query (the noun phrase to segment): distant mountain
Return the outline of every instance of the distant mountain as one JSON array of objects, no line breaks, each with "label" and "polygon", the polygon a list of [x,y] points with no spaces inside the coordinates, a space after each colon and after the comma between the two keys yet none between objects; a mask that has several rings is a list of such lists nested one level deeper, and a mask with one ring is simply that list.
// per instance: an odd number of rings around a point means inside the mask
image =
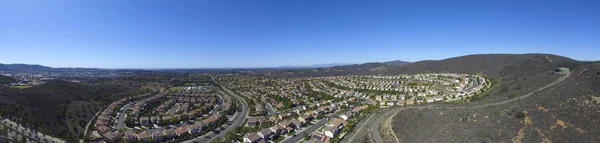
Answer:
[{"label": "distant mountain", "polygon": [[70,67],[66,68],[55,68],[41,65],[33,64],[4,64],[0,63],[0,71],[22,72],[29,72],[33,71],[40,72],[45,72],[50,71],[59,72],[72,71],[70,72],[77,71],[94,71],[103,70],[105,69],[89,68],[74,68]]},{"label": "distant mountain", "polygon": [[39,65],[21,64],[0,64],[0,71],[24,71],[45,70],[52,70],[53,68],[45,66]]},{"label": "distant mountain", "polygon": [[292,69],[309,68],[326,68],[330,67],[339,66],[351,65],[352,64],[344,63],[333,63],[329,64],[319,64],[304,66],[291,66],[289,65],[277,67],[275,68],[282,69]]},{"label": "distant mountain", "polygon": [[410,62],[399,60],[396,60],[392,61],[382,62],[385,64],[392,65],[392,66],[405,64],[410,63]]}]

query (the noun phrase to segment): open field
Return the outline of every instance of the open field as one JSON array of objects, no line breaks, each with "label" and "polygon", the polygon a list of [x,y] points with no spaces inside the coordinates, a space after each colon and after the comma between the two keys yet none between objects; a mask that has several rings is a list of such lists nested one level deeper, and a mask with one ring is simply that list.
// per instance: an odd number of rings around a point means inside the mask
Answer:
[{"label": "open field", "polygon": [[184,87],[172,87],[168,89],[170,90],[168,91],[175,92],[181,92],[185,90]]},{"label": "open field", "polygon": [[10,88],[17,89],[24,89],[32,87],[33,86],[29,86],[22,85],[18,86],[10,86]]}]

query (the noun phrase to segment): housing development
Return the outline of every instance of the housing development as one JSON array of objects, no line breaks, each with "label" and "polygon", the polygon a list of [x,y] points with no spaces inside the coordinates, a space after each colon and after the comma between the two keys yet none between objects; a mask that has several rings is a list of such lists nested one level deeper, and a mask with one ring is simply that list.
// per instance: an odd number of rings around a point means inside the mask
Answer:
[{"label": "housing development", "polygon": [[154,89],[154,92],[136,96],[123,98],[112,103],[98,114],[86,135],[90,142],[217,142],[226,141],[255,143],[263,142],[336,142],[342,140],[347,133],[352,130],[356,123],[377,108],[387,108],[395,106],[410,106],[440,102],[449,102],[467,100],[474,95],[483,93],[491,85],[489,79],[479,74],[430,73],[426,74],[408,74],[388,76],[375,75],[357,76],[338,76],[291,78],[273,78],[238,75],[205,74],[193,76],[202,79],[199,86],[197,81],[190,81],[182,86],[171,86]]}]

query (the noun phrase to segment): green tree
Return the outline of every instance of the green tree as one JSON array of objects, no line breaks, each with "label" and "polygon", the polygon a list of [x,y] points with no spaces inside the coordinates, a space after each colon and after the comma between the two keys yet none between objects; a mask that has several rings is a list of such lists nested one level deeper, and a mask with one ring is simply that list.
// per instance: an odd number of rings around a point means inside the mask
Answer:
[{"label": "green tree", "polygon": [[311,139],[311,135],[310,137],[307,133],[303,133],[305,137],[304,139],[306,140],[310,140]]}]

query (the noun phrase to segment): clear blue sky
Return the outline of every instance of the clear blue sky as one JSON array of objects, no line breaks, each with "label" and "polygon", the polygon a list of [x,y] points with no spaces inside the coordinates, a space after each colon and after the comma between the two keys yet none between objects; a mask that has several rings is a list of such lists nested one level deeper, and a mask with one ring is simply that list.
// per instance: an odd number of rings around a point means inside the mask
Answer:
[{"label": "clear blue sky", "polygon": [[188,1],[118,0],[40,0],[36,1],[22,0],[2,0],[0,4],[0,63],[19,63],[38,64],[56,67],[139,68],[198,68],[221,67],[268,67],[286,65],[304,65],[334,63],[357,63],[394,60],[416,61],[441,59],[470,54],[499,53],[552,53],[580,60],[600,60],[600,2],[596,0],[583,1],[575,0],[542,0],[538,1],[522,0],[402,0],[373,2],[344,0],[337,1],[321,0],[309,0],[295,1],[281,0],[263,1],[194,0]]}]

